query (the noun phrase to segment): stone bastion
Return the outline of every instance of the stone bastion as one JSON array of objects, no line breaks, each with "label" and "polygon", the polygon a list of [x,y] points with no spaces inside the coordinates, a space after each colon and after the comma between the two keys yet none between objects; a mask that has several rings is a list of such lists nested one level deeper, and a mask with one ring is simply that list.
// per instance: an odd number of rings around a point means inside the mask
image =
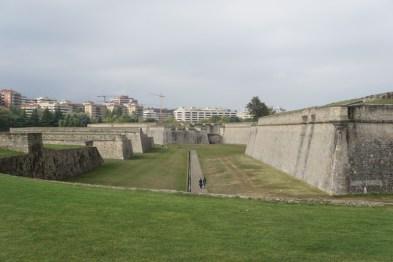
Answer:
[{"label": "stone bastion", "polygon": [[75,177],[92,170],[101,165],[103,161],[96,147],[84,147],[72,149],[52,150],[43,148],[42,137],[40,133],[14,134],[0,133],[0,147],[22,152],[25,154],[20,155],[0,158],[0,172],[12,175],[53,180],[62,180],[71,177]]},{"label": "stone bastion", "polygon": [[368,192],[389,193],[393,192],[393,105],[363,105],[318,107],[282,113],[260,118],[256,126],[251,127],[250,135],[247,145],[246,154],[268,164],[323,190],[331,194],[364,193]]},{"label": "stone bastion", "polygon": [[103,158],[110,159],[127,159],[131,158],[133,153],[144,153],[152,148],[153,144],[153,139],[144,134],[141,128],[118,128],[114,129],[109,127],[102,127],[98,128],[94,127],[81,128],[69,127],[31,127],[27,128],[11,128],[10,132],[11,134],[36,133],[41,133],[43,138],[44,143],[49,144],[87,145],[96,146]]}]

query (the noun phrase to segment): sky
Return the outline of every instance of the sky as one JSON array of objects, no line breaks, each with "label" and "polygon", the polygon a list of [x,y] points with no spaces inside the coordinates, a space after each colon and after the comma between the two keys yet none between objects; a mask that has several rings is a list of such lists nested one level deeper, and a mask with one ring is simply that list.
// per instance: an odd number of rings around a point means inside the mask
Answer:
[{"label": "sky", "polygon": [[391,91],[393,86],[393,1],[389,0],[181,0],[55,0],[0,0],[0,88],[12,88],[29,97],[45,96],[76,101],[99,100],[96,96],[105,95],[111,96],[125,94],[134,97],[147,106],[159,106],[159,98],[153,94],[165,94],[165,106],[173,108],[179,106],[217,106],[241,110],[254,95],[269,105],[293,109],[326,104],[334,101]]}]

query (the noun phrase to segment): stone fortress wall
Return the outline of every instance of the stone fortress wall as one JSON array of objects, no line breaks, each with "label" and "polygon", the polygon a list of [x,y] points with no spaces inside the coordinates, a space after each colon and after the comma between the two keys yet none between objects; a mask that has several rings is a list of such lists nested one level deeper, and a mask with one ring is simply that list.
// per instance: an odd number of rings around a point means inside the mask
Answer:
[{"label": "stone fortress wall", "polygon": [[137,129],[141,129],[143,134],[153,141],[151,142],[156,145],[162,145],[166,144],[165,139],[165,133],[167,129],[166,127],[160,126],[155,123],[98,123],[96,124],[90,124],[89,123],[88,128],[110,128],[114,130],[122,130]]},{"label": "stone fortress wall", "polygon": [[103,127],[97,128],[93,127],[83,128],[67,128],[69,127],[59,128],[55,127],[51,128],[31,127],[33,128],[13,128],[9,131],[13,134],[18,134],[32,132],[38,132],[42,133],[44,143],[51,144],[89,145],[97,147],[103,157],[107,159],[130,159],[133,153],[143,153],[151,149],[154,141],[142,132],[141,128],[115,128]]},{"label": "stone fortress wall", "polygon": [[252,127],[254,123],[232,123],[228,124],[224,124],[224,125],[220,127],[219,134],[221,135],[223,144],[232,144],[247,145],[250,135],[251,131],[251,127]]},{"label": "stone fortress wall", "polygon": [[341,194],[367,192],[393,192],[393,105],[354,105],[352,106],[335,106],[314,108],[282,113],[266,117],[260,118],[257,125],[251,128],[250,137],[247,145],[246,154],[266,163],[321,189],[331,194]]},{"label": "stone fortress wall", "polygon": [[209,144],[208,133],[203,131],[191,130],[173,130],[170,128],[158,125],[155,123],[117,123],[111,124],[106,123],[102,124],[89,124],[88,127],[91,128],[111,128],[114,130],[132,128],[141,128],[143,133],[148,137],[152,139],[154,144],[158,145],[175,144]]},{"label": "stone fortress wall", "polygon": [[38,148],[38,149],[42,147],[42,135],[39,133],[14,134],[12,134],[7,132],[3,132],[5,133],[0,133],[0,147],[20,152],[21,152],[27,153],[35,151],[33,150]]},{"label": "stone fortress wall", "polygon": [[[8,134],[8,142],[5,138],[7,134],[0,134],[0,147],[5,147],[12,150],[24,152],[26,154],[15,156],[0,158],[0,172],[12,175],[54,180],[62,180],[71,177],[78,176],[95,168],[101,165],[103,161],[96,147],[85,147],[73,149],[56,150],[44,149],[42,141],[41,134],[33,133],[35,134],[28,133],[26,134]],[[23,148],[23,144],[28,146]]]}]

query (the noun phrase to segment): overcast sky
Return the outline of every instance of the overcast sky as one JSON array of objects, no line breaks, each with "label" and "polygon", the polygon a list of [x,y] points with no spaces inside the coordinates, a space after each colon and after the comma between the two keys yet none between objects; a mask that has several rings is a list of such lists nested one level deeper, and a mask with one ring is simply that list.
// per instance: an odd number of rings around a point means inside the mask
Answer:
[{"label": "overcast sky", "polygon": [[158,98],[149,93],[163,93],[166,97],[166,106],[218,106],[240,109],[254,96],[258,96],[269,105],[279,105],[288,109],[293,109],[324,104],[337,100],[368,95],[393,90],[393,1],[389,0],[236,0],[123,0],[0,0],[0,88],[12,88],[29,97],[45,96],[79,101],[96,100],[97,95],[129,94],[147,105],[158,105]]}]

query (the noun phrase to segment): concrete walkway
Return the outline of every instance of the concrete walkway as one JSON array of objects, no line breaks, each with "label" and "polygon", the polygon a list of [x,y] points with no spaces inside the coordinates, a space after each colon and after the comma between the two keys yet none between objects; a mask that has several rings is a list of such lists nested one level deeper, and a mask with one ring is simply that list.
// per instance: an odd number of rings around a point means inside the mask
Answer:
[{"label": "concrete walkway", "polygon": [[208,191],[205,187],[205,189],[200,189],[199,185],[199,181],[202,177],[203,180],[203,175],[198,156],[196,151],[191,149],[190,154],[190,162],[191,182],[191,192],[194,193],[208,193]]}]

